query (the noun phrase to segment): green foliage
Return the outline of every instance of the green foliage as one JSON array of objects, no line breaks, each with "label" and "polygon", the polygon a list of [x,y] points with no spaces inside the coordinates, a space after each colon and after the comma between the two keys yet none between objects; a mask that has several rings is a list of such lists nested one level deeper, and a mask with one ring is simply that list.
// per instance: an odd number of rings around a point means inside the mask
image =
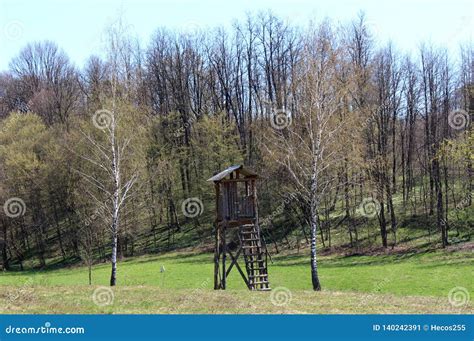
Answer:
[{"label": "green foliage", "polygon": [[193,156],[198,169],[208,174],[225,169],[229,165],[242,163],[242,150],[240,150],[238,137],[235,133],[235,126],[225,118],[224,113],[211,116],[205,116],[195,123],[193,127]]},{"label": "green foliage", "polygon": [[1,122],[0,137],[0,157],[3,161],[8,173],[13,177],[18,177],[26,180],[26,179],[43,170],[46,166],[46,160],[48,152],[48,148],[51,148],[52,140],[51,132],[47,130],[40,117],[32,113],[23,114],[19,113],[12,113],[7,119]]},{"label": "green foliage", "polygon": [[471,128],[470,130],[467,130],[461,134],[455,139],[445,140],[441,146],[437,154],[444,156],[448,158],[454,162],[462,162],[466,163],[474,161],[474,129]]}]

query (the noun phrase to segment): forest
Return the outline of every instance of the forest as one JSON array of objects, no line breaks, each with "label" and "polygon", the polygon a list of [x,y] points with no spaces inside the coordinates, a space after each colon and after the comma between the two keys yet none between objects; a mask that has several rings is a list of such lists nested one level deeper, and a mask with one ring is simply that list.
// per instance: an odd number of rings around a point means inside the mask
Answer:
[{"label": "forest", "polygon": [[468,246],[473,234],[474,218],[472,207],[473,173],[474,48],[470,42],[453,51],[421,41],[417,53],[401,52],[393,42],[376,40],[363,13],[342,24],[327,20],[300,25],[292,24],[266,10],[234,22],[230,27],[179,31],[158,27],[146,45],[133,35],[127,23],[119,17],[104,31],[101,48],[82,65],[75,65],[54,41],[38,41],[27,44],[0,74],[0,205],[0,264],[3,271],[21,271],[84,265],[90,268],[99,263],[112,263],[111,286],[121,282],[120,259],[192,248],[212,252],[215,208],[214,187],[205,180],[232,165],[242,164],[260,175],[257,183],[260,225],[268,252],[274,255],[286,250],[301,250],[311,257],[312,289],[320,290],[316,261],[319,253],[352,255],[412,251],[407,247],[441,249]]}]

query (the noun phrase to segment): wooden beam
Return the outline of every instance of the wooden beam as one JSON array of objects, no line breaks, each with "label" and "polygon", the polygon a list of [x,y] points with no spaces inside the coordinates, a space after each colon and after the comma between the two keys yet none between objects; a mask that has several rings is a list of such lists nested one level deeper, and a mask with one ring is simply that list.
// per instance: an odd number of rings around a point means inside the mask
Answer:
[{"label": "wooden beam", "polygon": [[223,227],[222,225],[221,235],[222,255],[222,271],[221,288],[225,290],[226,288],[226,256],[227,252],[226,237],[226,225],[225,223]]},{"label": "wooden beam", "polygon": [[[237,261],[238,257],[238,255],[234,258],[233,254],[229,251],[229,254],[233,260],[233,263],[235,263],[236,267],[238,270],[244,281],[249,289],[250,289],[250,285],[248,280],[242,270],[240,266]],[[240,254],[240,250],[241,250],[240,248],[239,252]]]},{"label": "wooden beam", "polygon": [[229,221],[223,220],[219,220],[218,224],[221,226],[225,224],[224,223],[228,226],[226,227],[237,227],[243,225],[249,224],[253,224],[254,222],[254,218],[244,218],[246,219],[232,220],[227,220]]},{"label": "wooden beam", "polygon": [[238,182],[247,182],[251,180],[256,179],[256,177],[248,177],[244,178],[240,178],[236,179],[237,178],[227,179],[221,180],[220,183]]},{"label": "wooden beam", "polygon": [[214,290],[220,289],[221,283],[219,278],[220,274],[219,272],[220,262],[220,233],[219,214],[220,208],[219,206],[220,188],[218,183],[215,183],[216,206],[215,229],[215,239],[214,262]]},{"label": "wooden beam", "polygon": [[228,251],[228,252],[232,259],[232,262],[228,269],[226,273],[226,277],[228,276],[230,272],[234,265],[235,264],[237,263],[237,260],[242,250],[240,247],[235,257],[232,255],[231,251]]},{"label": "wooden beam", "polygon": [[215,235],[215,240],[214,261],[214,288],[215,290],[219,289],[220,285],[219,280],[219,260],[220,256],[219,243],[219,225],[220,224],[216,223],[215,228],[216,228]]}]

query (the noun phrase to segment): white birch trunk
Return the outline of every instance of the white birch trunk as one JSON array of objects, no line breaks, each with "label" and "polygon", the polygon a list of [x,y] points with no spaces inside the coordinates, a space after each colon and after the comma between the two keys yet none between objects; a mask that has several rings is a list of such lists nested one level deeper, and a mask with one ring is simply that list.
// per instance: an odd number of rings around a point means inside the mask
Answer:
[{"label": "white birch trunk", "polygon": [[115,286],[116,282],[117,262],[117,255],[118,233],[119,224],[120,192],[120,174],[117,145],[115,139],[116,127],[115,112],[112,117],[111,128],[110,127],[111,136],[112,160],[112,172],[114,179],[113,197],[112,202],[113,206],[111,232],[112,230],[112,253],[111,258],[112,268],[110,282],[110,286]]},{"label": "white birch trunk", "polygon": [[317,179],[317,163],[316,156],[313,156],[312,169],[310,189],[310,216],[311,252],[311,275],[313,290],[320,291],[321,287],[318,274],[317,259],[317,250],[316,246],[317,234],[317,223],[318,205],[317,188],[318,184]]}]

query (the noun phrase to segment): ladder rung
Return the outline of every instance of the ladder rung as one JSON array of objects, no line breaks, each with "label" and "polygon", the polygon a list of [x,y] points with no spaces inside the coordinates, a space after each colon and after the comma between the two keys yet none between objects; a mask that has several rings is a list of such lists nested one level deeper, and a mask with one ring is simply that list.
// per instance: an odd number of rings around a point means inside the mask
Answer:
[{"label": "ladder rung", "polygon": [[256,285],[265,284],[269,284],[269,282],[267,281],[257,281],[253,282],[253,281],[249,283],[252,285]]},{"label": "ladder rung", "polygon": [[259,274],[255,275],[249,275],[249,278],[264,277],[268,277],[268,274]]},{"label": "ladder rung", "polygon": [[246,239],[242,239],[242,241],[260,241],[260,239],[258,238],[244,238]]},{"label": "ladder rung", "polygon": [[256,267],[248,267],[252,270],[267,270],[267,267],[263,266],[260,266]]}]

